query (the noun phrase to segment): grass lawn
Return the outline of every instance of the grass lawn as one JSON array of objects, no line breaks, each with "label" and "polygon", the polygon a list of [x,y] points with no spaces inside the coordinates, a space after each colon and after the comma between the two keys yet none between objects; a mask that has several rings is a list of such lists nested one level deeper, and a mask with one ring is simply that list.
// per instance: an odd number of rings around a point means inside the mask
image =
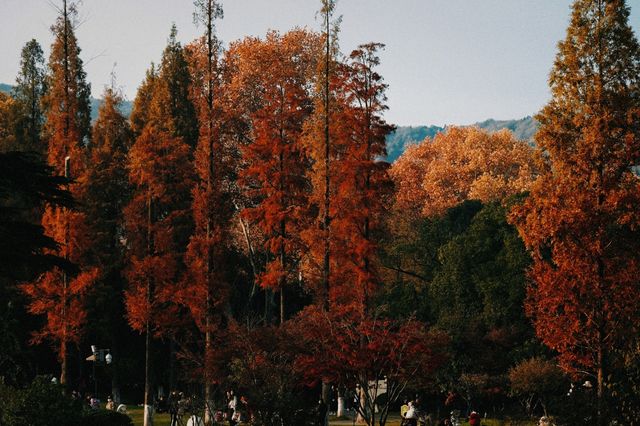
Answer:
[{"label": "grass lawn", "polygon": [[[499,420],[487,419],[482,421],[482,426],[507,426],[511,425],[526,426],[535,426],[536,422],[507,422]],[[143,411],[142,407],[128,407],[128,413],[133,421],[134,426],[143,426]],[[169,426],[170,422],[170,418],[169,414],[164,413],[154,415],[154,426]],[[337,420],[333,415],[330,419],[330,425],[335,426],[349,426],[353,425],[353,420]],[[400,417],[397,415],[389,417],[386,426],[400,426]],[[468,422],[463,422],[460,426],[468,426]]]},{"label": "grass lawn", "polygon": [[[143,426],[143,407],[132,407],[128,406],[127,409],[129,415],[132,419],[134,426]],[[166,413],[156,414],[154,417],[154,426],[170,426],[170,415]]]}]

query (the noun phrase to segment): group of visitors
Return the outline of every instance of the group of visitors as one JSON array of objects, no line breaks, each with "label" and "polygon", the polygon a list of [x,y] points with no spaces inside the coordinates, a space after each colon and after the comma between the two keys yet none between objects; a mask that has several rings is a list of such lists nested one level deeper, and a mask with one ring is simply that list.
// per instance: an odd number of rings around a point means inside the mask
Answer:
[{"label": "group of visitors", "polygon": [[[430,414],[427,413],[421,406],[419,397],[412,400],[405,399],[404,403],[401,407],[400,411],[401,419],[401,426],[431,426],[435,424],[439,426],[460,426],[460,413],[457,409],[451,412],[451,416],[440,420],[435,423]],[[467,419],[470,426],[481,426],[481,417],[476,411],[472,411]]]}]

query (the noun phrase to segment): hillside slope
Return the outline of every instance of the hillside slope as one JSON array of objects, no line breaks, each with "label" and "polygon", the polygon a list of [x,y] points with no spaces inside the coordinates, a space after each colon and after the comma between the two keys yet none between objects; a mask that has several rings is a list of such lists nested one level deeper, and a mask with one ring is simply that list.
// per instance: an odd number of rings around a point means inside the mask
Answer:
[{"label": "hillside slope", "polygon": [[[388,155],[386,159],[390,162],[395,161],[406,149],[409,145],[419,143],[427,137],[432,137],[446,129],[438,126],[399,126],[396,131],[388,135],[386,141]],[[538,128],[538,122],[533,118],[529,116],[518,120],[499,120],[489,119],[482,122],[475,123],[471,125],[493,132],[504,129],[508,129],[512,131],[516,138],[532,143],[535,134]]]}]

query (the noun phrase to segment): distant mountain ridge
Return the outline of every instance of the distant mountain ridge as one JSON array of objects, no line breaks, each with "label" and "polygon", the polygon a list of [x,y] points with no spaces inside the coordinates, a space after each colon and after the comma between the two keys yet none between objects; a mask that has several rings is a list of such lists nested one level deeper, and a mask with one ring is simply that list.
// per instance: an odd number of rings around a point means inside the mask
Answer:
[{"label": "distant mountain ridge", "polygon": [[[431,126],[399,126],[396,130],[387,136],[386,140],[387,152],[387,161],[392,162],[396,160],[410,145],[419,143],[428,137],[431,138],[441,132],[445,131],[447,127]],[[490,119],[470,125],[492,132],[498,131],[504,129],[508,129],[513,132],[516,138],[531,143],[540,124],[533,117],[529,116],[521,119],[511,120],[498,120]]]},{"label": "distant mountain ridge", "polygon": [[[388,135],[386,139],[387,153],[386,161],[394,162],[409,146],[421,142],[427,137],[432,138],[437,134],[446,130],[446,127],[435,126],[398,126],[394,132]],[[493,132],[506,128],[512,131],[516,138],[532,143],[534,135],[538,128],[538,122],[533,118],[529,116],[521,119],[513,120],[498,120],[490,119],[480,122],[471,125]],[[93,122],[97,117],[98,109],[102,103],[102,99],[98,99],[91,97],[91,117]],[[133,102],[124,100],[120,109],[126,117],[131,113]],[[13,87],[11,85],[0,83],[0,91],[10,93]]]}]

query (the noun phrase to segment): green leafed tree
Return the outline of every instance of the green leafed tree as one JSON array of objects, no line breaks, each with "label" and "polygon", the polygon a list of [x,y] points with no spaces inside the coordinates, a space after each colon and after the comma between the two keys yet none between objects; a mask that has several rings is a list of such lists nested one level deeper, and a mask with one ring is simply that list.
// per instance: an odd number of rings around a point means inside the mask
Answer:
[{"label": "green leafed tree", "polygon": [[44,59],[42,48],[37,40],[33,39],[26,43],[21,52],[20,68],[12,94],[20,106],[23,114],[19,127],[18,142],[23,149],[44,153],[46,148],[42,141],[41,137],[45,116],[42,104],[42,99],[46,91],[46,77]]}]

